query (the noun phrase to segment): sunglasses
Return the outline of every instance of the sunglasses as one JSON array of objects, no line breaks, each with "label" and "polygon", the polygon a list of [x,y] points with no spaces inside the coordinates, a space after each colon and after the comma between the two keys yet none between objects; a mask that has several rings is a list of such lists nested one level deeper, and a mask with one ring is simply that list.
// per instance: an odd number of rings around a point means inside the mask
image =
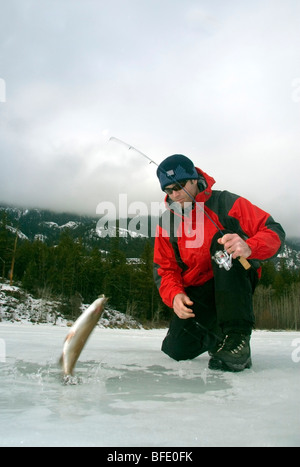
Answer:
[{"label": "sunglasses", "polygon": [[186,185],[188,181],[189,180],[184,180],[177,183],[172,187],[164,189],[164,192],[169,195],[171,195],[173,191],[179,191],[183,189]]}]

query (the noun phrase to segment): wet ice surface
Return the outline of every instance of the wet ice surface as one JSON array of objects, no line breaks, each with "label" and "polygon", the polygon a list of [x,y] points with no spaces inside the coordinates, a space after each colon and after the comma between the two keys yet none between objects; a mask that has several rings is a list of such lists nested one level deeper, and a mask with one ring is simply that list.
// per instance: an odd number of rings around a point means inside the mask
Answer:
[{"label": "wet ice surface", "polygon": [[207,369],[208,353],[192,361],[178,362],[172,361],[160,351],[161,342],[165,334],[165,330],[128,330],[96,329],[84,349],[77,364],[73,384],[64,384],[58,362],[67,328],[50,326],[38,326],[0,323],[0,339],[5,342],[6,354],[5,362],[0,362],[0,446],[147,446],[151,447],[176,446],[300,446],[300,400],[299,396],[300,366],[292,357],[292,351],[296,355],[295,341],[300,348],[300,332],[254,332],[252,340],[253,368],[240,373],[223,373]]}]

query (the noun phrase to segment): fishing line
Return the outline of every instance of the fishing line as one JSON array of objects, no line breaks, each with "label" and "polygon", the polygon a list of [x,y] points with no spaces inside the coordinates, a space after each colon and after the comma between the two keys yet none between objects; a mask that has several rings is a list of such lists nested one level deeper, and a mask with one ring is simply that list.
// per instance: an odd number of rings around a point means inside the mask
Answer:
[{"label": "fishing line", "polygon": [[[223,237],[224,233],[216,223],[200,204],[180,183],[176,178],[171,175],[165,170],[162,167],[160,170],[174,183],[180,186],[183,191],[188,195],[195,204],[204,214],[216,228]],[[220,268],[223,267],[227,271],[231,269],[232,265],[232,254],[229,255],[225,248],[224,251],[218,250],[213,257],[214,261],[218,264]],[[121,144],[126,146],[130,150],[134,150],[148,160],[150,164],[152,163],[158,167],[160,166],[152,159],[140,150],[118,138],[114,137],[110,137],[109,141],[114,141]],[[244,268],[247,270],[251,268],[251,264],[246,259],[242,257],[237,258]]]},{"label": "fishing line", "polygon": [[[200,203],[196,201],[196,200],[180,183],[176,178],[171,175],[165,170],[162,167],[160,170],[174,183],[175,183],[181,187],[181,188],[202,211],[218,230],[223,236],[225,234],[224,233],[209,215],[202,207]],[[109,141],[115,141],[124,145],[128,147],[128,150],[133,150],[137,152],[144,157],[150,162],[150,165],[152,163],[158,167],[159,167],[159,164],[158,164],[148,156],[136,148],[121,140],[115,137],[111,137]]]},{"label": "fishing line", "polygon": [[[196,326],[197,327],[202,331],[203,331],[208,335],[210,335],[215,339],[216,343],[220,343],[224,340],[223,339],[212,331],[207,328],[194,319],[194,322]],[[198,341],[202,343],[203,341],[200,337],[191,332],[190,330],[185,327],[182,329],[188,334]],[[204,337],[206,337],[202,335],[204,334],[201,335]]]}]

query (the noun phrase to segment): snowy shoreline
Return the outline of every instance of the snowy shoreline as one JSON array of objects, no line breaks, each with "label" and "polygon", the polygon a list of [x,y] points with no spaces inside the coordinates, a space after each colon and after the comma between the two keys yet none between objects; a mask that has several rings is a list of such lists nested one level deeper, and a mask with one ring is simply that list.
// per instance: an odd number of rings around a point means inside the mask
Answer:
[{"label": "snowy shoreline", "polygon": [[[10,322],[15,323],[42,325],[48,324],[48,325],[64,327],[71,326],[76,319],[65,318],[61,310],[65,304],[62,299],[39,298],[35,298],[19,286],[10,286],[8,283],[0,284],[0,323]],[[142,325],[129,315],[122,313],[107,306],[97,325],[98,327],[105,328],[109,327],[116,328],[136,328],[134,329],[142,328]],[[81,304],[77,311],[79,313],[84,311],[88,308],[89,304]]]}]

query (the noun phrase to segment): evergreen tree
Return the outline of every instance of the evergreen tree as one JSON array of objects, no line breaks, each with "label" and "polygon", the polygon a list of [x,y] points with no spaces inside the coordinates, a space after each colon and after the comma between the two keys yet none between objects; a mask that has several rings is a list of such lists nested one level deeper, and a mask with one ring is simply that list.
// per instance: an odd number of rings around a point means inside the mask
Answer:
[{"label": "evergreen tree", "polygon": [[273,287],[277,296],[281,296],[285,294],[287,290],[293,281],[293,276],[292,272],[288,269],[286,262],[284,258],[281,258],[280,263],[280,267],[279,271],[274,278]]},{"label": "evergreen tree", "polygon": [[262,264],[262,272],[260,281],[260,285],[262,285],[266,287],[272,286],[274,283],[275,278],[277,273],[274,262],[272,261],[268,261]]},{"label": "evergreen tree", "polygon": [[91,251],[89,256],[86,256],[83,266],[82,275],[83,282],[83,286],[82,293],[85,299],[90,302],[94,300],[100,295],[104,293],[104,266],[102,256],[100,251],[96,247]]},{"label": "evergreen tree", "polygon": [[49,248],[41,241],[37,240],[32,243],[26,242],[18,249],[17,263],[16,274],[19,279],[23,270],[22,282],[24,287],[31,292],[37,292],[38,289],[44,289],[48,284],[49,251]]},{"label": "evergreen tree", "polygon": [[[81,293],[82,285],[82,266],[84,254],[82,244],[81,242],[78,243],[74,241],[69,232],[66,229],[61,235],[60,241],[58,245],[55,249],[54,258],[54,264],[57,276],[56,286],[61,294],[69,298],[77,292]],[[52,268],[51,274],[53,275],[54,270]]]},{"label": "evergreen tree", "polygon": [[130,274],[125,255],[119,248],[119,237],[118,235],[113,239],[111,250],[106,259],[104,270],[104,286],[105,294],[109,299],[110,304],[115,307],[120,311],[126,311],[129,286],[129,276]]},{"label": "evergreen tree", "polygon": [[7,277],[8,272],[10,269],[12,260],[12,256],[14,241],[14,237],[8,229],[10,223],[6,212],[4,211],[2,214],[0,225],[0,242],[1,274],[1,278],[4,273],[4,277]]}]

